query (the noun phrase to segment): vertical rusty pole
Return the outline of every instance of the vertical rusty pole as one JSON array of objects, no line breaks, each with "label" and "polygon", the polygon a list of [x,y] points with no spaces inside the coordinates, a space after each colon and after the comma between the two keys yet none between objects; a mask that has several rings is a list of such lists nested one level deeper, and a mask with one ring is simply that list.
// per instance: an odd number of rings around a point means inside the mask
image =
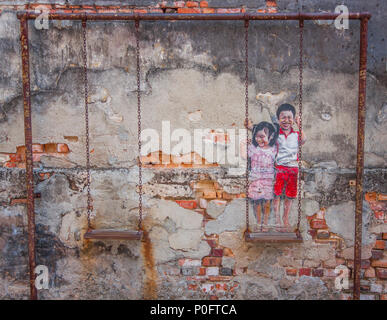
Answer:
[{"label": "vertical rusty pole", "polygon": [[37,290],[35,286],[35,268],[36,264],[35,255],[35,224],[34,201],[33,167],[32,144],[32,133],[31,112],[30,89],[29,51],[28,40],[28,18],[25,14],[20,20],[20,35],[22,59],[22,74],[23,94],[24,116],[25,145],[26,147],[26,176],[27,198],[28,231],[28,242],[29,264],[30,292],[30,300],[37,300]]},{"label": "vertical rusty pole", "polygon": [[357,157],[356,180],[356,196],[355,219],[355,236],[354,259],[354,276],[353,299],[358,301],[360,298],[360,276],[361,260],[362,238],[362,217],[363,195],[363,182],[364,160],[365,117],[366,106],[365,104],[366,98],[366,87],[367,65],[367,43],[368,17],[363,17],[361,20],[360,35],[360,48],[359,71],[359,84],[358,107],[358,122],[357,145]]}]

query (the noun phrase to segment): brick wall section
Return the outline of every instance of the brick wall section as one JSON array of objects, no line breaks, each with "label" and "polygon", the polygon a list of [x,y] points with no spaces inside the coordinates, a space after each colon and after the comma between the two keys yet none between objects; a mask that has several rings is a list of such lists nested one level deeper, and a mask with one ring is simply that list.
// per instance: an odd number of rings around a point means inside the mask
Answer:
[{"label": "brick wall section", "polygon": [[[68,145],[64,143],[49,143],[45,144],[32,144],[33,160],[35,162],[39,162],[42,156],[49,156],[60,157],[65,155],[70,152]],[[1,153],[2,158],[5,160],[2,166],[9,168],[25,168],[26,156],[26,146],[20,146],[16,148],[16,153]]]},{"label": "brick wall section", "polygon": [[[12,10],[35,10],[35,8],[40,7],[40,9],[46,9],[53,13],[57,12],[64,13],[80,13],[84,12],[97,13],[189,13],[187,14],[196,13],[202,13],[206,14],[217,13],[241,13],[246,12],[246,8],[210,8],[207,1],[160,1],[157,5],[144,7],[124,6],[109,6],[87,5],[74,5],[52,4],[43,4],[9,5],[0,5],[0,12],[5,9]],[[277,6],[276,1],[268,0],[266,3],[266,8],[261,8],[256,10],[257,12],[264,13],[266,12],[271,13],[277,12]]]},{"label": "brick wall section", "polygon": [[141,160],[143,167],[150,168],[203,168],[216,167],[219,165],[216,163],[209,163],[197,153],[193,152],[186,154],[177,156],[163,153],[162,151],[157,151],[151,153],[146,156],[141,157]]},{"label": "brick wall section", "polygon": [[[224,257],[233,259],[234,256],[230,248],[220,246],[218,242],[219,236],[215,235],[206,235],[205,239],[211,248],[210,254],[200,260],[180,259],[179,264],[181,275],[186,277],[188,285],[188,290],[201,291],[209,294],[210,299],[215,299],[225,293],[238,287],[238,283],[233,282],[233,277],[247,272],[247,270],[239,270],[233,267],[224,266]],[[340,265],[346,266],[349,270],[350,279],[352,280],[353,260],[340,258],[340,251],[343,239],[330,231],[325,220],[325,209],[321,208],[316,214],[308,217],[309,231],[316,243],[329,244],[335,247],[337,251],[337,256],[334,265],[328,265],[324,263],[317,267],[285,267],[286,277],[295,277],[308,276],[322,278],[324,282],[334,281],[337,276],[334,268]],[[378,235],[372,250],[372,255],[370,259],[361,260],[361,289],[362,299],[381,300],[386,300],[387,282],[387,233],[382,233]],[[217,182],[209,180],[204,180],[191,183],[196,195],[195,199],[175,200],[183,208],[189,209],[204,215],[203,226],[212,219],[206,212],[206,205],[209,200],[229,201],[230,199],[245,197],[245,194],[226,194]],[[365,195],[367,201],[374,199],[374,203],[371,203],[371,207],[378,212],[383,209],[383,214],[387,213],[385,209],[385,202],[377,201],[373,193]],[[353,281],[349,280],[349,290],[343,290],[341,298],[345,300],[352,300]],[[231,287],[228,283],[232,283]]]},{"label": "brick wall section", "polygon": [[307,217],[309,224],[310,228],[308,232],[312,237],[316,243],[329,243],[333,245],[339,250],[342,244],[342,239],[334,233],[330,232],[325,220],[325,208],[321,208],[320,211],[313,215]]},{"label": "brick wall section", "polygon": [[[227,293],[231,293],[240,285],[233,281],[233,277],[239,273],[229,262],[233,261],[234,255],[231,249],[219,245],[219,236],[215,234],[212,235],[205,235],[205,239],[211,248],[209,255],[197,260],[187,259],[180,259],[178,263],[181,271],[181,275],[186,277],[188,285],[188,290],[195,291],[200,291],[209,295],[209,299],[217,299],[221,296]],[[217,200],[221,204],[226,203],[235,198],[244,198],[246,194],[229,194],[223,191],[222,187],[217,182],[210,180],[203,180],[190,183],[195,193],[195,199],[179,200],[175,202],[184,208],[192,210],[203,215],[203,226],[213,218],[207,214],[206,210],[208,201]],[[228,258],[228,263],[224,260]]]}]

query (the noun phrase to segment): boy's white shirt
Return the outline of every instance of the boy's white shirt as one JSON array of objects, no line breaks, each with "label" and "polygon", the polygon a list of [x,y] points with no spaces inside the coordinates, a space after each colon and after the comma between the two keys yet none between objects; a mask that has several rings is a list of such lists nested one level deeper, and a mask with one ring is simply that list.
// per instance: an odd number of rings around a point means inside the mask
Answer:
[{"label": "boy's white shirt", "polygon": [[290,167],[298,167],[298,146],[299,132],[297,132],[292,129],[290,133],[286,136],[280,128],[280,130],[277,142],[278,144],[278,151],[276,159],[276,165]]},{"label": "boy's white shirt", "polygon": [[298,167],[298,138],[299,132],[293,130],[293,127],[290,132],[286,137],[282,130],[279,126],[277,118],[275,116],[271,116],[272,122],[278,124],[278,128],[279,132],[277,143],[278,147],[278,151],[276,159],[276,165],[290,167]]}]

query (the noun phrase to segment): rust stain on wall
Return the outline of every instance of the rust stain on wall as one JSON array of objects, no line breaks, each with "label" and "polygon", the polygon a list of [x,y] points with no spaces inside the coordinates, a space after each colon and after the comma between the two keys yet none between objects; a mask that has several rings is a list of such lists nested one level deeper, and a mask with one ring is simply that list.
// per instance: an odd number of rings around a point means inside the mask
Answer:
[{"label": "rust stain on wall", "polygon": [[155,266],[152,243],[148,233],[145,229],[143,232],[142,248],[141,249],[142,251],[145,270],[145,278],[143,298],[146,299],[157,299],[157,272]]}]

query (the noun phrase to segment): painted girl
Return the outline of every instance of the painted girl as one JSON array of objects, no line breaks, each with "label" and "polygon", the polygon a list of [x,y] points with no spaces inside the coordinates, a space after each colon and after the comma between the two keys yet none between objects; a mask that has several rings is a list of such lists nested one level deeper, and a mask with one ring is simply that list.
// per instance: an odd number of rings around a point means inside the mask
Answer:
[{"label": "painted girl", "polygon": [[[278,130],[269,122],[264,121],[252,127],[252,141],[248,148],[247,153],[249,161],[249,183],[248,196],[253,202],[258,224],[267,225],[270,213],[270,205],[271,201],[274,197],[273,189],[275,174],[275,167],[274,165],[277,152],[277,148],[276,141],[278,137]],[[261,214],[262,208],[263,210],[263,214]]]}]

